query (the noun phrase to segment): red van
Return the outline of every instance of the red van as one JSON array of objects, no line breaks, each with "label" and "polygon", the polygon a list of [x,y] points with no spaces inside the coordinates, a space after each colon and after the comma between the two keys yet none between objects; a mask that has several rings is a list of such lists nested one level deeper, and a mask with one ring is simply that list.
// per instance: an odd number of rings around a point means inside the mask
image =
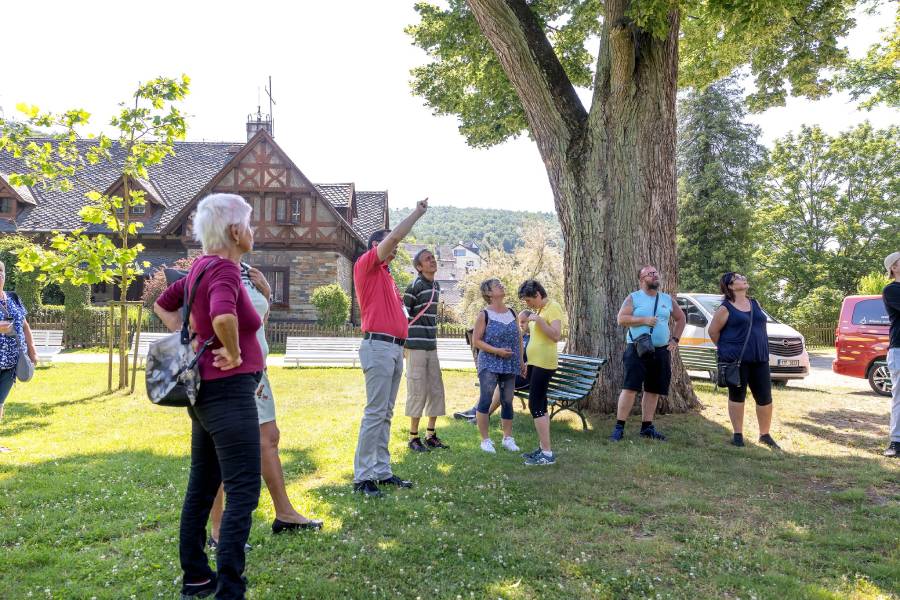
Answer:
[{"label": "red van", "polygon": [[891,394],[892,385],[886,363],[886,358],[889,345],[889,317],[881,296],[848,296],[843,301],[835,337],[836,357],[831,367],[835,373],[860,378],[867,378],[873,390],[878,394],[887,396]]}]

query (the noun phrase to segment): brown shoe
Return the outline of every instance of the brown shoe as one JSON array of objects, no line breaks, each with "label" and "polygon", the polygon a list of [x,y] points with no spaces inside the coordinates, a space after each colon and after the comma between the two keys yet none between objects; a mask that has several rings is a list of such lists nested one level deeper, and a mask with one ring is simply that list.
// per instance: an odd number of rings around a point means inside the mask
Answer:
[{"label": "brown shoe", "polygon": [[409,441],[408,446],[412,451],[417,452],[429,452],[429,448],[424,445],[419,437],[415,437]]}]

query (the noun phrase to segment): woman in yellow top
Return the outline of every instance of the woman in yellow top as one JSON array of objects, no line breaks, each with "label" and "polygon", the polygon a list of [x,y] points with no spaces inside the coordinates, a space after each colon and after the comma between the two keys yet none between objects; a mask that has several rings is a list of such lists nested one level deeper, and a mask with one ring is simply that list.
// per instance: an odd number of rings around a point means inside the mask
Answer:
[{"label": "woman in yellow top", "polygon": [[527,280],[519,287],[518,295],[533,312],[529,317],[530,338],[527,351],[527,361],[530,368],[529,407],[540,442],[540,447],[533,452],[524,455],[526,465],[547,465],[554,464],[556,460],[551,448],[549,416],[547,410],[547,398],[548,384],[558,365],[558,357],[557,344],[561,338],[563,310],[559,303],[548,298],[545,288],[537,280]]}]

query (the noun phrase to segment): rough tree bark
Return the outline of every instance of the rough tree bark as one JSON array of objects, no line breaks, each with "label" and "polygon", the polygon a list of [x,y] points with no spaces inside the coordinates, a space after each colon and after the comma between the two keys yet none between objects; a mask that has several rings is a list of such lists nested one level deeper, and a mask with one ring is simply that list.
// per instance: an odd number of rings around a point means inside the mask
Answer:
[{"label": "rough tree bark", "polygon": [[[636,289],[639,268],[649,263],[658,267],[665,291],[674,292],[677,284],[676,233],[677,204],[675,159],[679,13],[671,12],[668,38],[660,40],[634,26],[625,16],[630,0],[607,0],[591,110],[586,112],[535,15],[523,0],[467,0],[476,20],[498,57],[525,110],[530,129],[545,164],[565,240],[565,294],[570,326],[569,351],[611,358],[589,403],[593,411],[613,413],[624,374],[621,360],[626,334],[616,323],[617,310],[628,293]],[[673,358],[673,382],[669,397],[660,400],[660,412],[683,412],[700,407],[677,353]]]}]

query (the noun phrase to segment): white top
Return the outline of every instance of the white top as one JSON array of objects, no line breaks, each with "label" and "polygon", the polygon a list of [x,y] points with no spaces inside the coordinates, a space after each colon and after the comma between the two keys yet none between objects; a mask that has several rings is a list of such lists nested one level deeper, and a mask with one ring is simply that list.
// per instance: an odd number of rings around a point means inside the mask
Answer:
[{"label": "white top", "polygon": [[505,325],[510,323],[514,321],[516,317],[511,310],[507,309],[504,312],[500,313],[495,312],[492,308],[488,307],[487,306],[486,311],[489,319],[493,320]]},{"label": "white top", "polygon": [[[256,310],[262,321],[269,310],[269,301],[255,286],[250,279],[247,271],[248,267],[243,263],[241,263],[241,278],[245,288],[247,291],[252,304]],[[265,335],[265,324],[257,330],[256,336],[264,358],[268,355],[269,349]]]}]

